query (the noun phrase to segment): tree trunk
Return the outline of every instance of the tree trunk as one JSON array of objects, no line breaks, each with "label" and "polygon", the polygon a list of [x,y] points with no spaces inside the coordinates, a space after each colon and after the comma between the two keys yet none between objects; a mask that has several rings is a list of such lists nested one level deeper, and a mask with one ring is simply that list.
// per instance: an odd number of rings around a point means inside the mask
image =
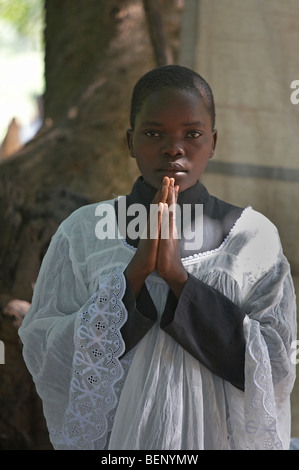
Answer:
[{"label": "tree trunk", "polygon": [[144,9],[148,24],[149,34],[152,44],[155,58],[157,66],[162,66],[167,65],[173,63],[173,57],[171,49],[169,46],[165,29],[163,21],[163,16],[159,0],[143,0]]},{"label": "tree trunk", "polygon": [[122,43],[126,28],[144,21],[137,2],[122,0],[107,1],[103,0],[46,0],[46,86],[44,111],[45,115],[44,126],[35,138],[20,151],[7,161],[1,164],[0,185],[0,214],[5,228],[0,241],[1,263],[0,292],[30,301],[32,294],[32,285],[39,269],[41,259],[58,224],[78,207],[89,202],[110,198],[127,190],[136,174],[133,161],[128,154],[124,137],[129,115],[129,97],[132,85],[138,74],[153,65],[147,35],[138,37],[139,49],[134,47],[133,37],[126,39],[127,49]]},{"label": "tree trunk", "polygon": [[[156,66],[148,35],[144,33],[146,25],[142,2],[137,0],[46,0],[45,59],[46,90],[44,100],[44,123],[37,136],[14,155],[0,164],[0,216],[1,220],[0,257],[0,338],[5,347],[5,364],[1,366],[2,380],[0,384],[0,449],[37,448],[50,448],[39,401],[30,377],[22,361],[21,346],[14,321],[25,313],[18,314],[15,299],[22,300],[22,310],[31,302],[33,289],[41,262],[52,236],[61,222],[78,207],[88,203],[110,198],[127,192],[138,173],[133,159],[129,157],[124,133],[129,124],[129,99],[134,84],[141,74]],[[174,1],[163,2],[164,11],[171,12],[170,34],[174,39],[180,13],[179,8],[173,9]]]}]

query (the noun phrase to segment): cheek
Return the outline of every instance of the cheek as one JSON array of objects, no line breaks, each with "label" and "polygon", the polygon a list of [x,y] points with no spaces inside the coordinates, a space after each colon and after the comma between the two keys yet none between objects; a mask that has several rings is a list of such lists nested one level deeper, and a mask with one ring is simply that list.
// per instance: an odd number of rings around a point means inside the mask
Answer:
[{"label": "cheek", "polygon": [[199,175],[201,175],[205,170],[207,166],[210,159],[210,152],[206,152],[206,155],[198,160],[198,161],[195,168],[194,168],[196,173]]},{"label": "cheek", "polygon": [[146,147],[143,142],[140,139],[136,140],[138,139],[134,140],[133,141],[133,149],[136,155],[141,154],[143,154],[145,150],[146,152]]},{"label": "cheek", "polygon": [[201,161],[205,161],[209,159],[212,154],[213,147],[213,143],[212,139],[209,139],[207,138],[198,145],[197,150],[199,157],[199,158]]},{"label": "cheek", "polygon": [[146,143],[138,141],[133,145],[133,149],[135,156],[136,160],[137,160],[142,164],[146,165],[147,166],[152,162],[153,162],[158,151],[156,147],[156,146]]}]

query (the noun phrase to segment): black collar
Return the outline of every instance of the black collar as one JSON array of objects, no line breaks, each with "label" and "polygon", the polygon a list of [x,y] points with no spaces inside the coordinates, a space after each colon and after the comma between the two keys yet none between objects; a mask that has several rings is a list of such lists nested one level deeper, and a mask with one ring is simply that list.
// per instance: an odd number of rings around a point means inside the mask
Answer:
[{"label": "black collar", "polygon": [[[219,247],[228,234],[231,228],[242,213],[243,208],[237,207],[227,203],[213,196],[211,196],[203,184],[198,181],[195,185],[178,194],[178,204],[182,209],[184,204],[189,204],[194,209],[196,204],[203,204],[203,243],[200,249],[190,249],[186,252],[185,245],[185,241],[183,235],[179,240],[181,256],[184,257],[189,256],[195,253],[208,251]],[[157,190],[145,182],[141,175],[135,182],[130,193],[126,197],[126,208],[132,204],[137,203],[142,204],[148,212]],[[136,248],[138,245],[138,239],[132,240],[126,237],[127,242]],[[115,206],[116,214],[118,219],[118,202],[116,201]],[[194,217],[194,211],[191,214],[192,219],[191,223],[193,223]],[[127,225],[132,218],[127,216]]]},{"label": "black collar", "polygon": [[[138,177],[133,186],[131,192],[127,197],[127,202],[129,206],[129,204],[138,203],[142,204],[148,209],[152,202],[157,190],[147,183],[144,180],[142,176]],[[207,202],[210,196],[207,190],[204,185],[198,181],[195,185],[189,188],[184,191],[179,193],[178,198],[178,203],[180,206],[184,204],[203,204]]]}]

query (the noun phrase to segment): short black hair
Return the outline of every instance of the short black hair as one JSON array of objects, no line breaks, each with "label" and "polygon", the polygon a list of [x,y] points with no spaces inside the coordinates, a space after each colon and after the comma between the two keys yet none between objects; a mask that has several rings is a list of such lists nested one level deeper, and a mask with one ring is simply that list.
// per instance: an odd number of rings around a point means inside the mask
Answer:
[{"label": "short black hair", "polygon": [[137,82],[134,87],[131,100],[130,123],[132,129],[134,129],[136,117],[139,111],[140,111],[145,100],[150,94],[165,87],[183,90],[188,89],[196,90],[200,95],[203,100],[207,110],[211,118],[212,128],[214,130],[216,117],[214,99],[212,91],[209,85],[204,78],[194,71],[186,67],[178,65],[167,65],[165,66],[158,67],[144,74]]}]

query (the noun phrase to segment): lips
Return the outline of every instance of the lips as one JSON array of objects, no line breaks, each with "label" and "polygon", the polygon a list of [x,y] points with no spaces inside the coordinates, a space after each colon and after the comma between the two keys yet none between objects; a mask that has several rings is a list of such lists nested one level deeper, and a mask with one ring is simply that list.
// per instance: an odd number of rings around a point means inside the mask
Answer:
[{"label": "lips", "polygon": [[168,162],[161,166],[158,171],[165,172],[175,172],[173,173],[180,172],[185,172],[187,171],[182,164],[181,164],[177,162],[170,163],[172,162]]}]

